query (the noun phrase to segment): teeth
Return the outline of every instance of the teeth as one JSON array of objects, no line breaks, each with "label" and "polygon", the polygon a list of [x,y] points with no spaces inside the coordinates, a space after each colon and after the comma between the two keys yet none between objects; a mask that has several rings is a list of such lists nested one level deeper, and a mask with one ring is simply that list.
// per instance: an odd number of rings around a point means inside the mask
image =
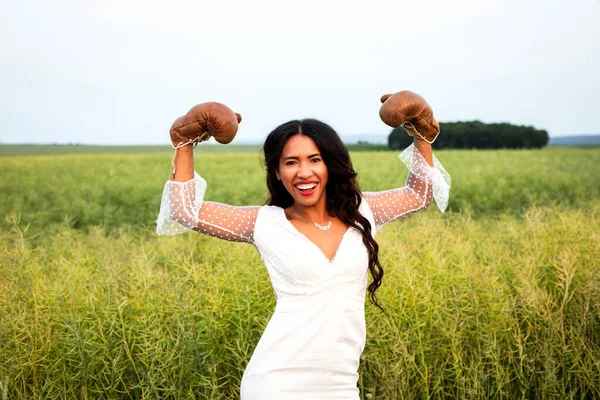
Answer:
[{"label": "teeth", "polygon": [[296,185],[297,188],[301,190],[311,189],[317,186],[315,185],[317,184],[305,184],[301,185]]}]

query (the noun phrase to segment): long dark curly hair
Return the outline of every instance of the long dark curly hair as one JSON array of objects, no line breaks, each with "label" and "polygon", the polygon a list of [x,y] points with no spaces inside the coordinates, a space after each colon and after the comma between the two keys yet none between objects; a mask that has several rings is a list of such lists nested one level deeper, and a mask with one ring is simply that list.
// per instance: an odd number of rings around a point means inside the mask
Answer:
[{"label": "long dark curly hair", "polygon": [[293,204],[293,198],[276,175],[279,165],[280,157],[285,144],[290,137],[300,134],[311,138],[315,143],[328,170],[329,177],[326,188],[326,207],[329,213],[360,232],[364,244],[368,250],[369,260],[368,267],[373,279],[368,287],[369,297],[374,305],[383,310],[377,300],[376,291],[381,284],[384,272],[379,260],[378,253],[379,247],[373,237],[371,223],[358,211],[362,200],[361,194],[349,153],[339,136],[332,127],[325,123],[315,119],[302,119],[289,121],[277,127],[267,136],[263,148],[266,170],[266,181],[269,193],[269,197],[266,204],[287,208]]}]

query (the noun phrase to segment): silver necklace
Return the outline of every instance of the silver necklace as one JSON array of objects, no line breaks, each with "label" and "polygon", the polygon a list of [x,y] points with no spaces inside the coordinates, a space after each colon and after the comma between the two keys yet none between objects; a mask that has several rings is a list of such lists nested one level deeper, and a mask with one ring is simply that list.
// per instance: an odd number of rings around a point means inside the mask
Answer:
[{"label": "silver necklace", "polygon": [[295,215],[299,218],[307,222],[315,225],[315,227],[316,227],[322,231],[326,231],[329,230],[332,224],[331,218],[330,216],[328,224],[324,226],[319,224],[315,222],[310,221],[302,217],[295,212],[294,207],[292,204],[292,211],[294,215]]}]

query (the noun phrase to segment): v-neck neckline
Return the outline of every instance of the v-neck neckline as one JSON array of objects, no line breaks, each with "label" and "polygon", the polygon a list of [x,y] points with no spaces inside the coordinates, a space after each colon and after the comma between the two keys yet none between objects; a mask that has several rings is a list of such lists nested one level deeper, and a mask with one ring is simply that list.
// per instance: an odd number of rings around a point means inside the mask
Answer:
[{"label": "v-neck neckline", "polygon": [[286,213],[284,208],[279,208],[281,209],[283,218],[288,225],[292,228],[295,233],[302,237],[310,243],[328,262],[331,266],[334,263],[336,258],[343,243],[345,238],[352,227],[348,225],[348,227],[342,236],[334,254],[330,260],[320,247],[305,235],[296,228],[287,217]]}]

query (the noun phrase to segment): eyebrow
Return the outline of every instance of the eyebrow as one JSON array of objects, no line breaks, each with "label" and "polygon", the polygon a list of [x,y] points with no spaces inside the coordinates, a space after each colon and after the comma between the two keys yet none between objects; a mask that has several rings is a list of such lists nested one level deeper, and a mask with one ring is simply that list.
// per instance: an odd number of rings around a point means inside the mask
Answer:
[{"label": "eyebrow", "polygon": [[[290,159],[297,160],[300,158],[296,156],[289,156],[287,157],[286,157],[282,160],[288,160]],[[307,158],[320,157],[321,157],[319,153],[314,153],[316,154],[312,154],[308,156],[307,157]]]}]

